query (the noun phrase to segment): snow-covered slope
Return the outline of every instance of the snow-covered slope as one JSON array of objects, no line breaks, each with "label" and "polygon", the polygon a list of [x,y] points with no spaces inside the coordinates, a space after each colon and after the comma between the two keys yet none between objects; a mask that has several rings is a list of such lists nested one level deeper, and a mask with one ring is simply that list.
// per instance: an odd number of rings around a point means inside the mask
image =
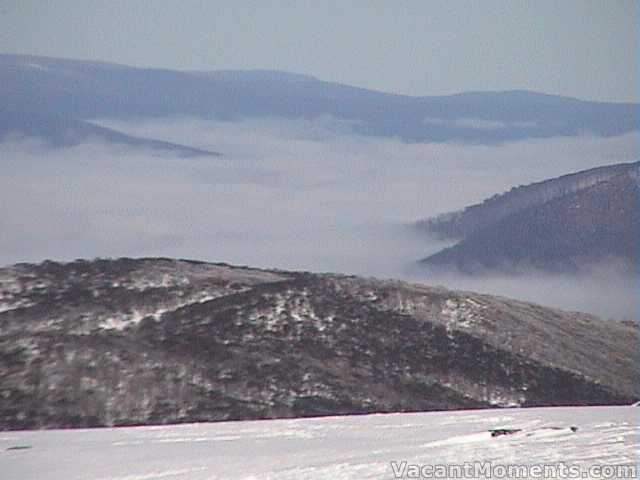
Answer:
[{"label": "snow-covered slope", "polygon": [[574,312],[566,312],[510,299],[389,280],[380,280],[329,274],[259,270],[245,267],[157,258],[21,264],[0,269],[0,430],[166,424],[366,413],[450,410],[520,406],[620,405],[640,400],[640,385],[636,363],[638,332],[633,326]]},{"label": "snow-covered slope", "polygon": [[[4,432],[0,438],[0,471],[3,479],[12,480],[149,480],[162,479],[179,480],[252,479],[271,480],[326,479],[373,479],[416,478],[410,475],[421,467],[424,479],[432,466],[472,464],[468,468],[490,468],[495,478],[515,478],[504,474],[506,468],[525,468],[530,478],[535,478],[536,468],[559,469],[563,466],[579,468],[579,478],[636,478],[631,468],[637,467],[636,453],[639,447],[637,407],[578,407],[494,410],[332,417],[310,419],[233,422],[174,426],[25,432]],[[523,429],[520,433],[492,438],[489,430],[504,427]],[[575,433],[570,430],[571,425],[579,428]],[[478,478],[477,471],[470,478]]]}]

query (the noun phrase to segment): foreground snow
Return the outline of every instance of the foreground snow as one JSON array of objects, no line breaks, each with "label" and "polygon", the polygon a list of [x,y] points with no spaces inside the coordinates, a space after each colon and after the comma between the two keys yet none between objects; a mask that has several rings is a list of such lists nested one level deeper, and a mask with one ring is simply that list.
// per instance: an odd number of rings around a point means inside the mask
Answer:
[{"label": "foreground snow", "polygon": [[[309,419],[234,422],[175,426],[21,432],[0,432],[0,477],[5,480],[54,479],[68,480],[241,479],[287,480],[292,479],[377,479],[410,478],[418,467],[488,461],[492,466],[529,465],[581,465],[581,478],[626,478],[606,468],[602,474],[588,468],[593,466],[636,465],[639,446],[638,408],[624,406],[520,409],[333,417]],[[488,431],[494,428],[519,428],[522,432],[493,438]],[[569,426],[578,426],[577,432],[571,432]],[[494,478],[502,472],[496,467]],[[547,427],[564,427],[558,431]]]}]

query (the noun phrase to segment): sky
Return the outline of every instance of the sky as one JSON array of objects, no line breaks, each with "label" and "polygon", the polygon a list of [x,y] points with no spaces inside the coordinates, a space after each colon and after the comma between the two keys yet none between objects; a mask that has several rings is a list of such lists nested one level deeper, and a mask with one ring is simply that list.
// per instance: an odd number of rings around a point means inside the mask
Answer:
[{"label": "sky", "polygon": [[123,64],[186,70],[273,69],[314,75],[319,78],[383,91],[412,95],[441,95],[464,91],[525,89],[603,101],[638,101],[638,3],[634,0],[438,1],[386,1],[366,0],[336,1],[278,0],[182,1],[148,0],[58,0],[52,3],[34,0],[1,0],[0,5],[0,52],[110,61]]}]

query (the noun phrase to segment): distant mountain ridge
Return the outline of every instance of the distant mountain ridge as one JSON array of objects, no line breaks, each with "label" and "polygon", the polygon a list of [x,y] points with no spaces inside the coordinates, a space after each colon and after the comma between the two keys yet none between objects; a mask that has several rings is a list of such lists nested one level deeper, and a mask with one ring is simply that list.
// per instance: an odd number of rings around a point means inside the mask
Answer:
[{"label": "distant mountain ridge", "polygon": [[159,258],[17,264],[0,270],[0,429],[11,429],[155,424],[242,419],[510,406],[628,404],[640,397],[640,382],[636,365],[638,331],[632,326],[579,313],[561,311],[510,299],[398,282],[339,275],[279,271]]},{"label": "distant mountain ridge", "polygon": [[157,117],[171,115],[188,115],[211,119],[271,118],[310,119],[326,116],[351,122],[354,132],[362,135],[396,137],[412,142],[440,142],[453,141],[489,144],[526,139],[589,134],[607,136],[624,134],[638,129],[635,104],[592,102],[565,97],[522,91],[492,92],[473,92],[447,96],[415,97],[391,94],[323,81],[304,75],[267,71],[189,72],[129,67],[113,64],[17,55],[0,55],[0,105],[10,110],[59,115],[76,119]]},{"label": "distant mountain ridge", "polygon": [[638,239],[640,235],[640,214],[638,210],[640,161],[591,169],[516,188],[459,211],[417,222],[416,227],[439,238],[461,240],[456,244],[421,261],[426,266],[457,270],[469,273],[491,270],[513,270],[535,268],[552,271],[569,271],[600,262],[617,261],[623,263],[629,272],[638,272]]},{"label": "distant mountain ridge", "polygon": [[459,239],[472,234],[497,222],[508,216],[530,207],[535,206],[594,185],[608,179],[628,172],[636,176],[640,162],[598,167],[526,185],[521,185],[513,188],[507,192],[495,195],[478,204],[474,204],[459,211],[442,214],[433,218],[417,221],[416,226],[443,239]]},{"label": "distant mountain ridge", "polygon": [[97,141],[168,152],[186,157],[201,156],[219,156],[219,153],[163,141],[130,136],[114,130],[96,125],[89,122],[60,116],[25,112],[13,112],[0,108],[0,140],[11,138],[31,137],[43,139],[47,145],[55,148],[76,146],[85,142]]}]

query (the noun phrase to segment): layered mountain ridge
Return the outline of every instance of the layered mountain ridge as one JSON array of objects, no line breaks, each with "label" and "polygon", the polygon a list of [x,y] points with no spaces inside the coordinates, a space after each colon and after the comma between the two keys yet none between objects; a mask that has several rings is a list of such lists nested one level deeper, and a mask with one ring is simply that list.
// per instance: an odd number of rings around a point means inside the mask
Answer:
[{"label": "layered mountain ridge", "polygon": [[598,136],[621,135],[638,129],[635,104],[592,102],[571,98],[525,91],[473,92],[444,96],[415,97],[379,92],[320,80],[310,76],[267,71],[229,71],[193,72],[131,67],[106,63],[22,55],[0,55],[0,107],[8,111],[57,116],[74,120],[147,118],[185,115],[208,119],[231,120],[258,118],[314,119],[328,117],[348,122],[354,133],[367,136],[394,137],[411,142],[464,142],[490,144],[525,139],[590,134]]}]

